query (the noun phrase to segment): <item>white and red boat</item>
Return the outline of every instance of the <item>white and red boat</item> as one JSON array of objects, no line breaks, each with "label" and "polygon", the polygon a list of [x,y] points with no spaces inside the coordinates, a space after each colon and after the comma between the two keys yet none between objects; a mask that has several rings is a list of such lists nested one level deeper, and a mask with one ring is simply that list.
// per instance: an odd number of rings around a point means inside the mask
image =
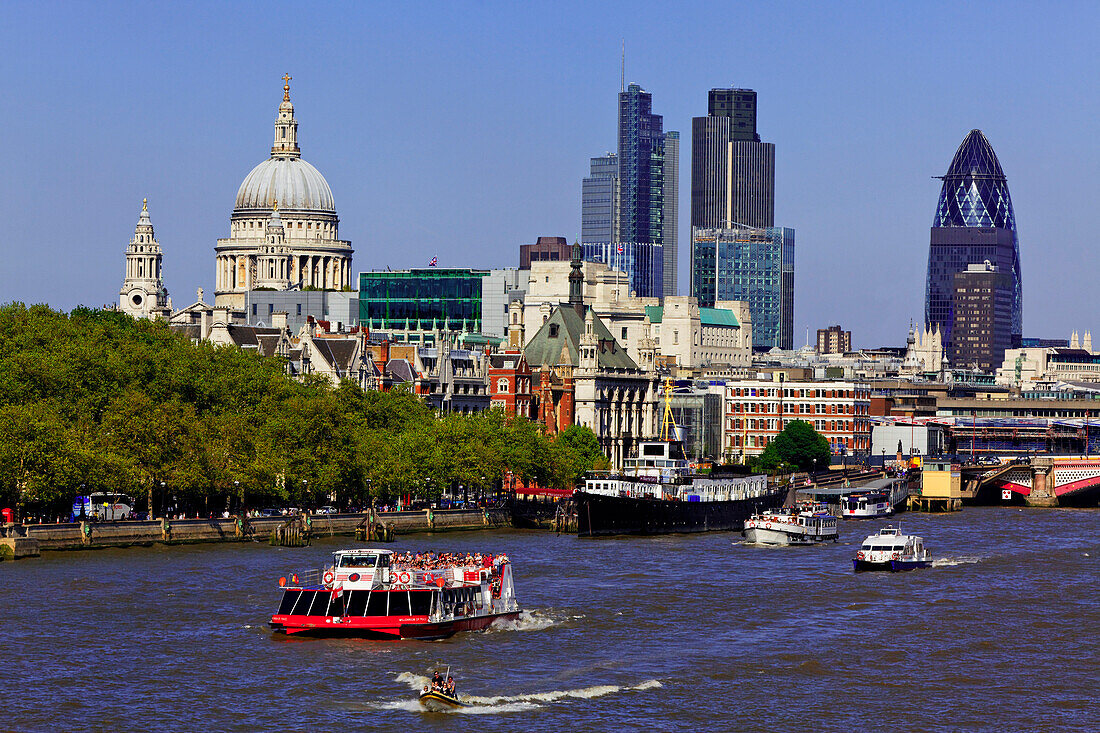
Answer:
[{"label": "white and red boat", "polygon": [[448,637],[459,631],[482,630],[498,620],[518,619],[520,609],[515,597],[511,564],[506,555],[483,556],[480,563],[420,561],[404,562],[393,551],[378,549],[358,549],[333,552],[333,564],[325,568],[298,573],[280,579],[283,595],[278,611],[271,618],[270,625],[276,632],[325,636],[353,636],[378,639],[434,639]]},{"label": "white and red boat", "polygon": [[812,503],[801,503],[798,507],[769,510],[753,515],[745,522],[742,534],[749,543],[772,545],[804,545],[832,541],[836,542],[838,538],[837,517],[829,513],[823,505]]}]

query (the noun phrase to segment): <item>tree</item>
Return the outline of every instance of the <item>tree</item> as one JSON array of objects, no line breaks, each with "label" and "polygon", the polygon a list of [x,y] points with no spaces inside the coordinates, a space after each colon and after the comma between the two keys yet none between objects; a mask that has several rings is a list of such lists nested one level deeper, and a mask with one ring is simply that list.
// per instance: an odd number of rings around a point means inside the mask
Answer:
[{"label": "tree", "polygon": [[775,469],[782,463],[804,471],[829,465],[831,454],[828,441],[806,421],[794,420],[787,424],[779,436],[769,443],[761,457],[761,465],[768,469]]},{"label": "tree", "polygon": [[591,429],[580,425],[572,425],[558,434],[551,446],[551,455],[553,459],[554,483],[557,488],[573,488],[584,474],[590,471],[609,467],[610,463],[600,447],[597,436]]}]

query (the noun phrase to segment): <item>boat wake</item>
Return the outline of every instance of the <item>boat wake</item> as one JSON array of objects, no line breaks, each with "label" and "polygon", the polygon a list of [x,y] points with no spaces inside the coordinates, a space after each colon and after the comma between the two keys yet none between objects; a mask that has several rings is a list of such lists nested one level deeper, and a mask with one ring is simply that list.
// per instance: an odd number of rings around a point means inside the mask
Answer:
[{"label": "boat wake", "polygon": [[[499,696],[488,696],[460,695],[460,700],[467,706],[450,712],[465,714],[494,714],[516,712],[540,708],[545,704],[570,699],[591,699],[621,692],[642,691],[662,687],[660,681],[652,679],[633,686],[601,685],[572,689]],[[430,684],[430,677],[413,673],[403,672],[398,674],[396,680],[405,683],[413,690],[419,693],[425,685]],[[417,700],[400,700],[377,703],[373,707],[385,709],[401,709],[418,712],[423,710]]]},{"label": "boat wake", "polygon": [[981,562],[983,558],[978,556],[960,556],[958,557],[952,557],[938,558],[933,560],[932,567],[949,567],[967,564],[975,564]]},{"label": "boat wake", "polygon": [[516,620],[502,620],[494,622],[486,631],[488,633],[504,631],[539,631],[555,625],[560,621],[550,615],[537,610],[533,611],[522,610]]}]

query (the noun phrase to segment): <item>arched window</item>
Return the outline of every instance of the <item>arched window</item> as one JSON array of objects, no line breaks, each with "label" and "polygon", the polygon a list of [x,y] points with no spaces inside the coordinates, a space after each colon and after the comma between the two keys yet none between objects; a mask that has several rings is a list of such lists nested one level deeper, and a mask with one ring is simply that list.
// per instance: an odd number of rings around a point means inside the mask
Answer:
[{"label": "arched window", "polygon": [[499,378],[497,384],[497,389],[498,393],[507,393],[509,390],[509,380],[506,378]]}]

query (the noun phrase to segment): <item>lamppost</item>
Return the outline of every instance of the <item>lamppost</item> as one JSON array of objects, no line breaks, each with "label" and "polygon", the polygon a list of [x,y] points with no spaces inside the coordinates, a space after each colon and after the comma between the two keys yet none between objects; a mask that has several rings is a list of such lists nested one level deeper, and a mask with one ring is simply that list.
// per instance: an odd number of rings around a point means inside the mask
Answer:
[{"label": "lamppost", "polygon": [[235,489],[235,493],[240,497],[240,509],[239,511],[243,512],[244,505],[243,494],[240,493],[240,483],[237,479],[234,482]]},{"label": "lamppost", "polygon": [[[151,501],[149,509],[149,520],[155,519],[154,514],[154,505]],[[163,498],[167,495],[165,493],[166,485],[164,481],[160,481],[159,483]]]},{"label": "lamppost", "polygon": [[302,488],[302,494],[301,499],[303,501],[299,502],[304,504],[307,496],[308,490],[308,480],[303,479],[301,480]]}]

